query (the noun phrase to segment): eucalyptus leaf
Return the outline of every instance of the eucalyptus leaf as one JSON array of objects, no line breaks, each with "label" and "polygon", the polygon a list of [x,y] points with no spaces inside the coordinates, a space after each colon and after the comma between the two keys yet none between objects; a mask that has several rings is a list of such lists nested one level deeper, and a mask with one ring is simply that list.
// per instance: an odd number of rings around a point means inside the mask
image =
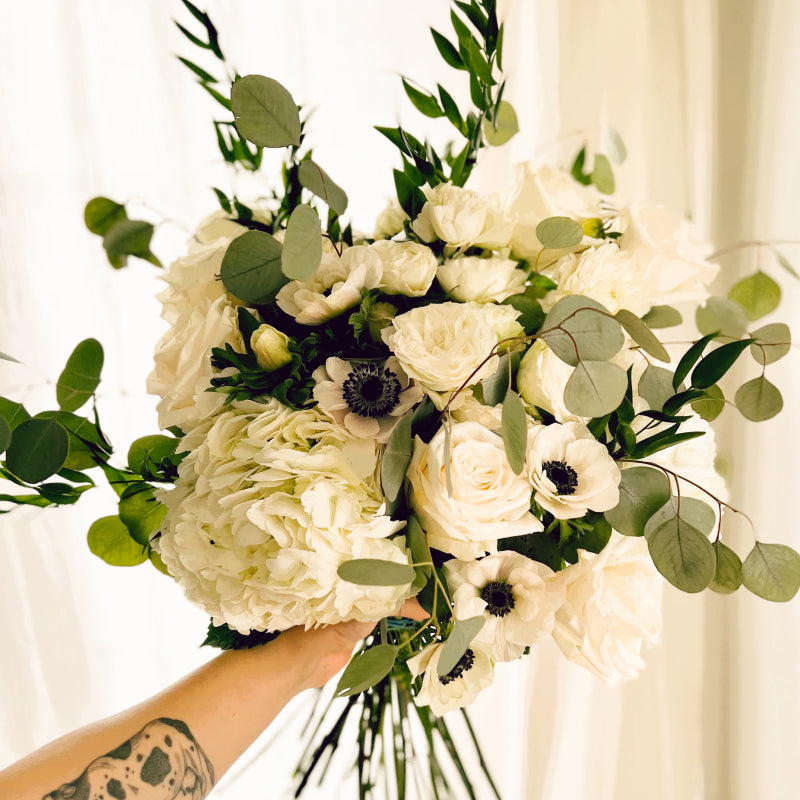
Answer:
[{"label": "eucalyptus leaf", "polygon": [[79,343],[68,358],[66,365],[59,378],[56,387],[56,396],[61,410],[74,412],[86,403],[94,393],[99,383],[104,360],[103,348],[97,340],[90,338]]},{"label": "eucalyptus leaf", "polygon": [[26,420],[30,419],[30,415],[22,404],[0,396],[0,417],[3,417],[12,431],[20,424]]},{"label": "eucalyptus leaf", "polygon": [[169,571],[160,554],[151,548],[148,549],[148,559],[157,570],[163,574],[172,577],[169,572]]},{"label": "eucalyptus leaf", "polygon": [[747,314],[740,305],[730,300],[714,297],[710,297],[703,306],[697,308],[695,317],[698,330],[705,335],[716,333],[732,339],[738,339],[744,335],[748,326]]},{"label": "eucalyptus leaf", "polygon": [[146,483],[135,483],[127,487],[120,499],[119,506],[119,517],[128,529],[133,539],[141,545],[148,545],[151,537],[158,531],[167,513],[167,508],[155,498],[153,487]]},{"label": "eucalyptus leaf", "polygon": [[310,280],[318,270],[322,256],[322,237],[319,218],[315,210],[308,205],[298,205],[291,214],[287,227],[281,257],[281,269],[288,279],[301,281]]},{"label": "eucalyptus leaf", "polygon": [[490,146],[501,146],[511,139],[519,130],[519,125],[516,113],[512,105],[503,99],[499,105],[492,121],[485,117],[483,123],[483,131],[485,139]]},{"label": "eucalyptus leaf", "polygon": [[335,693],[337,697],[351,696],[362,692],[378,683],[391,672],[398,650],[395,646],[380,644],[372,647],[354,657],[347,666],[339,680]]},{"label": "eucalyptus leaf", "polygon": [[718,522],[713,509],[703,501],[692,497],[682,496],[679,503],[677,496],[671,496],[665,505],[655,511],[645,526],[644,533],[645,537],[649,537],[653,531],[665,522],[677,516],[684,522],[706,535],[710,533]]},{"label": "eucalyptus leaf", "polygon": [[14,358],[14,357],[2,352],[0,352],[0,360],[3,360],[15,363],[21,363],[18,359]]},{"label": "eucalyptus leaf", "polygon": [[602,139],[604,148],[609,157],[615,164],[619,165],[623,163],[627,156],[627,149],[620,135],[616,129],[610,126],[604,126],[602,133]]},{"label": "eucalyptus leaf", "polygon": [[231,105],[237,129],[244,138],[256,145],[271,148],[300,145],[301,135],[301,125],[298,107],[291,95],[278,81],[261,75],[247,75],[236,80],[231,89]]},{"label": "eucalyptus leaf", "polygon": [[580,244],[583,238],[583,227],[576,221],[566,216],[554,216],[543,220],[536,226],[536,234],[543,247],[550,249],[559,249],[570,248]]},{"label": "eucalyptus leaf", "polygon": [[795,269],[789,261],[783,254],[776,250],[774,252],[777,260],[780,266],[791,275],[795,278],[800,280],[800,275]]},{"label": "eucalyptus leaf", "polygon": [[440,653],[437,665],[437,673],[439,677],[447,676],[454,668],[466,652],[475,637],[485,625],[485,618],[483,614],[463,620],[456,619]]},{"label": "eucalyptus leaf", "polygon": [[703,397],[692,402],[691,406],[694,411],[705,420],[710,422],[717,418],[724,408],[725,404],[724,394],[718,385],[712,385],[706,389]]},{"label": "eucalyptus leaf", "polygon": [[507,353],[500,356],[498,366],[494,374],[481,382],[480,386],[483,396],[483,403],[488,406],[495,406],[503,400],[509,388],[509,361],[510,355]]},{"label": "eucalyptus leaf", "polygon": [[759,269],[756,273],[741,280],[732,287],[728,294],[728,298],[741,306],[745,311],[749,320],[754,321],[774,311],[780,303],[781,295],[780,286],[771,278]]},{"label": "eucalyptus leaf", "polygon": [[348,199],[346,194],[319,165],[310,158],[305,158],[298,167],[298,179],[302,186],[324,201],[337,215],[343,215],[348,205]]},{"label": "eucalyptus leaf", "polygon": [[173,455],[180,441],[178,438],[161,435],[149,435],[135,440],[130,446],[127,457],[128,465],[133,472],[141,474],[156,466],[163,460]]},{"label": "eucalyptus leaf", "polygon": [[775,602],[786,602],[792,599],[800,587],[800,555],[790,547],[780,544],[765,544],[757,541],[754,547],[742,565],[742,582],[748,590],[764,599]]},{"label": "eucalyptus leaf", "polygon": [[433,572],[432,557],[425,534],[416,517],[411,516],[408,520],[405,532],[407,546],[411,553],[414,564],[415,578],[411,588],[411,592],[417,592],[422,589]]},{"label": "eucalyptus leaf", "polygon": [[731,342],[717,348],[701,359],[694,369],[691,376],[691,388],[705,389],[718,382],[730,369],[741,354],[749,345],[749,339]]},{"label": "eucalyptus leaf", "polygon": [[541,328],[539,335],[560,359],[573,366],[580,360],[601,361],[612,358],[623,346],[625,339],[619,323],[604,306],[589,298],[578,295],[568,295],[557,302],[548,314]]},{"label": "eucalyptus leaf", "polygon": [[518,475],[522,473],[526,460],[527,432],[527,414],[520,396],[509,387],[506,393],[502,409],[501,424],[502,436],[506,455],[513,472]]},{"label": "eucalyptus leaf", "polygon": [[591,176],[591,181],[600,192],[604,194],[613,194],[615,190],[615,181],[613,171],[608,157],[603,154],[599,153],[595,155],[594,166]]},{"label": "eucalyptus leaf", "polygon": [[103,237],[113,225],[127,218],[125,206],[108,198],[100,196],[91,199],[84,208],[84,221],[89,231]]},{"label": "eucalyptus leaf", "polygon": [[637,316],[626,309],[621,309],[614,316],[631,337],[643,350],[657,359],[666,363],[670,362],[670,357],[663,345],[646,324]]},{"label": "eucalyptus leaf", "polygon": [[6,451],[7,448],[11,441],[12,432],[4,417],[0,417],[0,454]]},{"label": "eucalyptus leaf", "polygon": [[649,364],[641,375],[638,385],[638,393],[648,404],[650,408],[657,411],[662,409],[664,404],[673,394],[673,373],[664,368]]},{"label": "eucalyptus leaf", "polygon": [[668,477],[658,469],[641,466],[637,466],[622,470],[619,488],[619,502],[617,506],[604,514],[606,520],[616,531],[629,536],[643,536],[646,524],[655,512],[664,506],[670,500],[670,485]]},{"label": "eucalyptus leaf", "polygon": [[564,392],[564,401],[566,406],[572,413],[586,417],[598,417],[613,412],[620,404],[624,398],[628,383],[625,370],[615,364],[604,361],[592,361],[586,360],[579,363],[567,382]]},{"label": "eucalyptus leaf", "polygon": [[42,481],[58,472],[65,464],[69,450],[69,433],[54,419],[34,419],[25,420],[13,430],[12,437],[6,453],[6,466],[15,476],[28,483],[34,484]]},{"label": "eucalyptus leaf", "polygon": [[135,541],[131,536],[126,526],[118,516],[108,516],[96,520],[91,526],[88,532],[87,539],[90,551],[107,563],[113,566],[135,566],[147,560],[148,548]]},{"label": "eucalyptus leaf", "polygon": [[221,279],[227,290],[244,302],[256,305],[264,305],[272,302],[280,288],[289,281],[281,270],[282,245],[270,235],[261,231],[251,230],[232,240],[227,249],[223,258],[220,270]]},{"label": "eucalyptus leaf", "polygon": [[778,388],[764,377],[760,376],[743,384],[737,391],[734,398],[735,405],[746,419],[753,421],[765,421],[777,415],[783,409],[783,398]]},{"label": "eucalyptus leaf", "polygon": [[106,232],[103,238],[103,245],[110,263],[117,269],[126,265],[128,255],[144,259],[160,267],[160,261],[151,253],[150,246],[155,227],[147,221],[124,219],[114,223]]},{"label": "eucalyptus leaf", "polygon": [[713,546],[716,557],[716,569],[714,577],[708,586],[712,591],[722,594],[728,594],[737,590],[742,584],[742,561],[735,552],[720,541],[714,541]]},{"label": "eucalyptus leaf", "polygon": [[765,365],[776,362],[791,350],[791,331],[785,323],[773,323],[762,327],[750,334],[753,343],[750,347],[751,356],[760,364]]},{"label": "eucalyptus leaf", "polygon": [[345,561],[337,568],[337,573],[342,580],[361,585],[376,586],[398,586],[412,583],[415,577],[414,568],[408,564],[377,559],[365,558]]},{"label": "eucalyptus leaf", "polygon": [[641,319],[651,328],[659,329],[664,328],[673,327],[681,324],[683,320],[682,316],[678,310],[668,305],[655,305]]},{"label": "eucalyptus leaf", "polygon": [[110,449],[107,443],[101,435],[96,425],[85,418],[70,412],[60,411],[45,411],[36,415],[35,419],[48,419],[53,418],[69,433],[69,452],[63,468],[59,474],[63,474],[63,469],[76,470],[82,470],[91,468],[101,461],[105,460],[110,454]]},{"label": "eucalyptus leaf", "polygon": [[407,413],[402,417],[393,430],[383,453],[381,463],[381,482],[384,494],[388,501],[393,502],[398,495],[402,487],[406,472],[411,461],[414,445],[411,433],[413,414]]}]

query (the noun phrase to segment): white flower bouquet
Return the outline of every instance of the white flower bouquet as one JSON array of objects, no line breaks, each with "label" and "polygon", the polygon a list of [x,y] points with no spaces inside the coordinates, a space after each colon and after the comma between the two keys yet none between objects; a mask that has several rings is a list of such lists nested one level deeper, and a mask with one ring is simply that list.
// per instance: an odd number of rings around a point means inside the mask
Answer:
[{"label": "white flower bouquet", "polygon": [[[230,98],[206,69],[181,59],[233,119],[215,124],[223,158],[240,169],[259,170],[262,148],[287,148],[280,189],[248,205],[215,189],[221,208],[199,226],[186,254],[167,268],[161,301],[168,329],[158,344],[147,390],[158,396],[159,433],[133,442],[125,466],[115,465],[97,415],[78,415],[98,386],[104,355],[95,339],[78,344],[57,384],[58,408],[31,416],[18,402],[0,398],[1,475],[26,491],[0,496],[6,503],[45,506],[75,503],[95,482],[86,471],[98,466],[119,495],[119,511],[92,524],[88,546],[112,565],[134,565],[149,559],[212,617],[206,643],[222,647],[253,647],[289,628],[357,620],[377,623],[337,682],[346,707],[321,745],[312,740],[302,770],[301,790],[328,746],[336,747],[345,717],[358,716],[360,794],[368,797],[382,757],[374,742],[382,737],[401,796],[411,755],[407,720],[416,715],[432,747],[434,734],[453,747],[443,713],[469,705],[494,678],[495,669],[551,637],[567,658],[610,682],[635,676],[644,666],[642,650],[659,636],[662,577],[686,592],[749,590],[769,600],[788,601],[800,587],[800,556],[785,545],[757,542],[744,560],[723,542],[725,516],[735,512],[714,469],[714,437],[709,424],[730,403],[752,422],[778,414],[782,398],[764,371],[791,347],[785,324],[752,325],[779,303],[779,286],[761,270],[739,282],[724,300],[708,293],[717,268],[684,221],[662,208],[629,204],[616,196],[612,164],[626,157],[618,134],[607,132],[604,149],[583,148],[568,169],[536,162],[518,168],[516,184],[490,198],[465,187],[481,147],[501,145],[516,132],[516,115],[503,96],[502,35],[493,0],[453,4],[454,41],[433,31],[441,57],[468,78],[473,108],[465,113],[441,85],[434,95],[403,80],[408,98],[428,117],[447,117],[461,139],[443,155],[402,128],[378,128],[399,150],[403,165],[393,173],[397,195],[368,237],[343,224],[347,195],[312,158],[299,108],[285,88],[267,76],[233,76]],[[124,205],[99,196],[86,205],[86,226],[99,236],[114,268],[135,256],[161,266],[151,250],[152,223],[129,219]],[[206,39],[181,28],[192,42],[226,64],[212,20],[186,0]],[[694,311],[699,334],[688,345],[663,341],[655,332],[683,322],[677,306]],[[731,392],[729,370],[742,357],[760,372]],[[397,616],[408,599],[415,597],[428,616],[420,622]],[[448,783],[444,772],[425,770],[434,791]],[[470,783],[455,751],[450,749],[467,788]]]}]

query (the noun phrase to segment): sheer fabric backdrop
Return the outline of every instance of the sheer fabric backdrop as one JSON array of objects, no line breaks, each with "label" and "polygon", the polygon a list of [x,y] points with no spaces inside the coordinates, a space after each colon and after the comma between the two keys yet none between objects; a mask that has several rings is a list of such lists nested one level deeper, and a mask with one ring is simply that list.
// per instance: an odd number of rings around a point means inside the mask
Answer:
[{"label": "sheer fabric backdrop", "polygon": [[[247,193],[254,185],[234,180],[219,164],[209,120],[213,106],[171,54],[194,55],[170,22],[185,15],[179,2],[0,0],[4,22],[0,34],[0,272],[0,350],[16,355],[26,366],[0,364],[0,391],[38,410],[53,403],[53,380],[76,342],[91,335],[103,341],[107,356],[99,402],[101,418],[122,453],[133,438],[154,431],[153,402],[142,391],[159,322],[157,271],[141,263],[115,274],[104,262],[98,240],[82,230],[81,207],[93,194],[146,199],[164,216],[189,227],[215,207],[210,184]],[[658,4],[629,0],[506,0],[508,95],[518,110],[523,132],[507,148],[489,153],[476,179],[487,190],[508,182],[513,163],[539,153],[565,153],[608,121],[621,131],[631,154],[618,179],[623,193],[686,210],[720,245],[748,238],[797,238],[795,187],[800,176],[800,63],[800,8],[790,0],[671,0]],[[798,669],[800,602],[774,607],[748,595],[687,597],[666,587],[664,636],[639,681],[609,689],[563,659],[553,646],[498,672],[497,684],[473,709],[500,787],[508,800],[694,800],[788,799],[795,796],[792,765],[800,759]],[[100,490],[73,509],[42,513],[22,509],[0,520],[0,766],[69,730],[136,702],[213,655],[198,649],[207,618],[184,602],[177,587],[146,565],[130,570],[108,568],[87,551],[84,533],[91,519],[114,511],[111,493]],[[391,192],[392,149],[370,126],[400,119],[442,143],[448,130],[413,115],[400,97],[398,71],[425,82],[457,83],[439,63],[425,28],[447,28],[447,5],[439,2],[209,0],[209,10],[221,29],[223,47],[241,73],[264,72],[284,82],[304,106],[314,109],[310,130],[316,157],[349,191],[354,223],[366,231]],[[789,523],[797,482],[792,459],[800,438],[790,419],[800,397],[796,355],[775,367],[787,408],[776,421],[743,427],[733,411],[717,428],[720,453],[733,463],[732,496],[755,519],[761,539],[800,546],[800,535]],[[298,727],[290,725],[257,761],[270,732],[215,790],[215,796],[280,798]],[[189,229],[169,222],[160,227],[156,247],[165,260],[179,253]],[[797,323],[800,292],[787,278],[780,319]],[[726,288],[745,265],[730,258],[719,283]],[[747,552],[750,532],[736,529],[739,553]],[[309,701],[301,697],[286,715],[302,714]]]}]

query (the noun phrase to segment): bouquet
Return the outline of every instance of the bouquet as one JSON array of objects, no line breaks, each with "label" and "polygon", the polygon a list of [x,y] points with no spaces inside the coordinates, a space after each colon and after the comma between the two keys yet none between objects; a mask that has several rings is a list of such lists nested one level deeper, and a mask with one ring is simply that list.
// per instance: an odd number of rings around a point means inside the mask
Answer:
[{"label": "bouquet", "polygon": [[[160,433],[135,440],[120,466],[95,409],[82,416],[100,381],[104,351],[93,338],[77,345],[57,383],[57,408],[32,415],[19,403],[0,397],[0,474],[23,492],[0,495],[7,504],[45,507],[74,503],[96,483],[89,471],[98,467],[118,495],[118,513],[96,520],[87,534],[90,549],[114,566],[152,562],[212,617],[205,643],[222,648],[255,646],[290,628],[357,620],[377,623],[340,677],[330,704],[317,714],[298,773],[298,793],[338,746],[348,719],[357,721],[359,794],[369,796],[385,768],[404,797],[407,767],[422,771],[434,794],[447,792],[454,773],[473,797],[472,783],[443,714],[467,707],[512,662],[551,637],[567,658],[612,683],[643,669],[643,648],[658,637],[663,577],[685,592],[749,590],[771,601],[789,601],[800,587],[800,556],[785,545],[757,541],[744,559],[724,542],[726,516],[736,513],[714,468],[712,420],[730,405],[751,422],[769,419],[782,409],[781,393],[766,377],[767,367],[790,351],[791,333],[784,323],[758,324],[780,302],[779,284],[760,270],[736,284],[725,299],[709,294],[718,269],[686,221],[663,208],[628,203],[615,195],[614,166],[626,158],[621,137],[608,128],[600,144],[587,142],[567,167],[537,161],[519,167],[514,185],[489,198],[466,187],[481,147],[502,145],[517,132],[516,114],[503,97],[502,28],[492,0],[453,3],[451,36],[432,31],[439,54],[469,82],[472,107],[465,110],[441,84],[433,93],[404,78],[406,96],[425,116],[447,118],[458,138],[442,153],[401,127],[378,127],[400,152],[393,199],[369,236],[346,225],[347,195],[312,157],[304,115],[287,89],[269,77],[231,72],[208,14],[182,0],[199,29],[183,33],[228,71],[224,81],[187,58],[180,59],[227,114],[214,125],[222,157],[236,169],[259,172],[264,147],[286,149],[280,185],[261,198],[243,199],[215,190],[220,208],[200,224],[185,255],[167,267],[161,301],[168,329],[158,343],[147,389],[157,396]],[[161,266],[151,249],[153,223],[129,218],[125,205],[99,196],[87,204],[84,218],[117,269],[133,256]],[[675,342],[661,332],[684,322],[679,308],[693,311],[699,335]],[[414,726],[423,732],[431,755],[426,766],[413,757]],[[730,370],[742,359],[757,373],[732,389]],[[427,616],[419,622],[397,615],[415,597]],[[455,771],[443,770],[432,756],[436,741],[444,744]]]}]

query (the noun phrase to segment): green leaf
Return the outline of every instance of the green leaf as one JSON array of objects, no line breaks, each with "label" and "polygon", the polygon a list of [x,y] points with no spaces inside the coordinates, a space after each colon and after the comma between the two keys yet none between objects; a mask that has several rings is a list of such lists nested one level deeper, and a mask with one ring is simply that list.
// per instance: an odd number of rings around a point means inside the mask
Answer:
[{"label": "green leaf", "polygon": [[613,194],[615,190],[615,181],[612,168],[609,159],[603,154],[599,153],[595,155],[594,168],[591,177],[591,181],[600,192],[604,194]]},{"label": "green leaf", "polygon": [[247,634],[242,634],[226,625],[215,626],[212,621],[209,625],[207,635],[201,646],[211,646],[222,650],[239,649],[248,649],[265,644],[275,639],[281,633],[277,631],[251,631]]},{"label": "green leaf", "polygon": [[679,504],[677,496],[672,496],[662,507],[656,510],[646,525],[644,532],[645,537],[649,537],[653,531],[666,521],[680,515],[681,520],[695,528],[705,535],[710,534],[717,522],[714,510],[707,503],[695,498],[682,496]]},{"label": "green leaf", "polygon": [[506,455],[513,472],[518,475],[523,471],[526,459],[527,433],[527,415],[522,400],[518,394],[509,388],[506,393],[502,409],[501,424],[502,436]]},{"label": "green leaf", "polygon": [[717,418],[724,408],[725,404],[725,399],[722,391],[716,384],[706,388],[704,397],[694,401],[691,404],[692,409],[700,416],[707,421],[712,421]]},{"label": "green leaf", "polygon": [[730,300],[714,297],[709,297],[704,306],[698,308],[696,312],[696,322],[698,330],[703,334],[719,333],[723,336],[733,339],[738,339],[744,335],[748,326],[747,315],[742,307]]},{"label": "green leaf", "polygon": [[637,316],[626,309],[621,309],[614,316],[635,342],[650,355],[663,362],[670,363],[670,357],[663,345],[644,322]]},{"label": "green leaf", "polygon": [[749,339],[725,344],[714,350],[702,359],[693,370],[691,378],[691,387],[705,389],[716,383],[725,375],[745,349],[750,346]]},{"label": "green leaf", "polygon": [[490,146],[501,146],[510,140],[519,130],[519,125],[516,113],[512,105],[506,101],[501,101],[492,120],[484,116],[483,127],[483,131],[485,139]]},{"label": "green leaf", "polygon": [[217,83],[217,79],[205,70],[184,57],[179,56],[178,60],[192,72],[197,76],[201,83]]},{"label": "green leaf", "polygon": [[22,404],[16,402],[0,396],[0,417],[3,417],[12,431],[20,424],[26,420],[30,419],[30,415]]},{"label": "green leaf", "polygon": [[431,33],[437,48],[442,57],[448,65],[456,69],[462,70],[467,69],[456,47],[443,35],[431,27]]},{"label": "green leaf", "polygon": [[589,298],[578,295],[568,295],[557,302],[548,314],[541,328],[539,335],[560,359],[573,366],[580,360],[599,361],[610,359],[622,348],[625,338],[619,323],[604,306]]},{"label": "green leaf", "polygon": [[627,149],[620,135],[616,129],[610,126],[604,126],[602,133],[603,146],[611,161],[618,165],[622,164],[627,157]]},{"label": "green leaf", "polygon": [[714,541],[713,546],[716,558],[716,569],[714,577],[710,583],[708,588],[717,593],[728,594],[737,590],[742,583],[742,561],[735,552],[720,541]]},{"label": "green leaf", "polygon": [[550,249],[562,249],[577,246],[583,239],[583,227],[576,221],[566,216],[555,216],[544,219],[537,225],[536,232],[537,237],[544,247]]},{"label": "green leaf", "polygon": [[642,317],[642,321],[646,323],[649,327],[657,329],[672,327],[682,324],[682,316],[678,310],[670,306],[664,305],[655,305]]},{"label": "green leaf", "polygon": [[153,224],[140,220],[123,219],[110,226],[104,236],[103,245],[110,263],[116,268],[124,267],[127,262],[127,256],[139,257],[161,267],[160,261],[151,253],[150,245],[154,229]]},{"label": "green leaf", "polygon": [[128,465],[132,471],[141,475],[146,472],[150,472],[164,460],[171,457],[175,452],[180,440],[176,438],[160,435],[149,435],[135,440],[130,446],[127,457]]},{"label": "green leaf", "polygon": [[648,467],[632,467],[621,471],[619,504],[613,509],[604,513],[606,521],[617,531],[627,536],[642,536],[648,521],[656,511],[663,507],[670,500],[670,483],[668,477],[660,470]]},{"label": "green leaf", "polygon": [[731,289],[728,294],[728,298],[741,306],[745,311],[749,320],[754,321],[774,311],[779,304],[781,297],[781,290],[779,285],[771,278],[759,270],[754,274],[739,281]]},{"label": "green leaf", "polygon": [[425,534],[416,518],[412,515],[408,520],[405,532],[407,546],[411,553],[414,564],[415,578],[411,588],[412,592],[417,592],[423,588],[433,571],[431,554]]},{"label": "green leaf", "polygon": [[647,366],[640,378],[637,389],[638,393],[648,404],[651,409],[661,410],[668,399],[673,396],[673,373],[666,369],[651,364]]},{"label": "green leaf", "polygon": [[786,602],[792,599],[800,587],[800,555],[790,547],[779,544],[766,544],[758,542],[742,564],[742,582],[748,590],[764,599],[775,602]]},{"label": "green leaf", "polygon": [[11,440],[6,453],[6,465],[13,474],[27,483],[39,483],[57,472],[64,466],[69,450],[69,434],[55,419],[29,419],[18,425],[13,431]]},{"label": "green leaf", "polygon": [[135,566],[147,560],[148,548],[135,541],[131,536],[126,526],[118,516],[108,516],[96,520],[90,527],[87,537],[88,545],[91,552],[112,566]]},{"label": "green leaf", "polygon": [[694,365],[700,358],[709,342],[715,337],[715,333],[710,333],[693,343],[680,360],[676,369],[672,382],[673,388],[677,391],[686,377],[689,373]]},{"label": "green leaf", "polygon": [[517,322],[522,326],[526,334],[529,335],[540,329],[546,316],[540,304],[537,300],[527,294],[523,294],[513,295],[505,299],[502,304],[511,306],[520,312]]},{"label": "green leaf", "polygon": [[398,650],[395,646],[380,644],[372,647],[354,657],[347,666],[339,680],[335,693],[337,697],[351,696],[362,692],[378,683],[391,672]]},{"label": "green leaf", "polygon": [[437,665],[437,674],[441,677],[447,676],[454,668],[466,652],[475,637],[480,631],[485,623],[485,618],[483,614],[463,620],[456,619],[440,653]]},{"label": "green leaf", "polygon": [[310,158],[305,158],[298,167],[298,180],[302,186],[324,201],[337,215],[342,215],[348,207],[348,199],[346,194],[319,165]]},{"label": "green leaf", "polygon": [[346,561],[339,565],[337,572],[341,579],[355,584],[373,586],[397,586],[411,583],[415,577],[414,568],[407,564],[378,559],[365,558]]},{"label": "green leaf", "polygon": [[796,271],[792,265],[784,255],[778,251],[774,250],[775,255],[778,262],[781,267],[796,279],[800,279],[800,274]]},{"label": "green leaf", "polygon": [[104,360],[103,348],[97,340],[90,338],[79,343],[68,358],[66,365],[59,378],[56,387],[57,400],[61,409],[67,411],[75,411],[84,405],[91,397],[99,384]]},{"label": "green leaf", "polygon": [[627,376],[625,370],[611,362],[585,360],[578,364],[566,384],[564,394],[565,405],[572,413],[586,417],[598,417],[613,411],[620,405],[627,389]]},{"label": "green leaf", "polygon": [[261,147],[275,148],[289,146],[299,146],[301,141],[301,125],[298,107],[291,95],[278,81],[261,75],[247,75],[236,80],[231,89],[231,105],[237,129],[244,138]]},{"label": "green leaf", "polygon": [[298,205],[291,214],[287,225],[283,247],[281,254],[281,268],[285,276],[292,280],[304,281],[312,278],[318,270],[322,256],[322,237],[319,217],[314,209],[306,205]]},{"label": "green leaf", "polygon": [[167,513],[167,508],[155,498],[153,487],[146,483],[134,483],[125,489],[119,503],[119,517],[128,529],[132,537],[141,545],[148,545],[151,537],[158,531]]},{"label": "green leaf", "polygon": [[167,567],[159,553],[153,550],[151,546],[148,550],[148,558],[151,563],[158,571],[172,578]]},{"label": "green leaf", "polygon": [[7,448],[11,441],[12,432],[8,424],[4,418],[0,416],[0,454],[2,454]]},{"label": "green leaf", "polygon": [[492,71],[482,52],[480,47],[473,38],[462,42],[462,49],[461,51],[469,65],[471,73],[484,85],[494,85],[496,82],[492,75]]},{"label": "green leaf", "polygon": [[503,400],[509,390],[509,377],[510,371],[508,363],[510,357],[507,353],[500,356],[497,369],[493,375],[483,380],[480,385],[482,391],[484,404],[490,406],[495,406]]},{"label": "green leaf", "polygon": [[746,419],[753,421],[765,421],[777,415],[783,409],[783,398],[778,388],[764,377],[760,376],[743,384],[737,391],[734,398],[735,405]]},{"label": "green leaf", "polygon": [[751,355],[761,366],[776,362],[791,350],[791,331],[785,323],[771,323],[749,334],[754,343],[750,346]]},{"label": "green leaf", "polygon": [[[82,470],[91,468],[101,461],[105,460],[110,454],[110,449],[107,443],[101,435],[96,425],[85,418],[69,412],[61,411],[45,411],[36,415],[36,419],[49,419],[53,418],[69,433],[69,453],[63,468],[71,470]],[[59,474],[64,474],[62,469]]]},{"label": "green leaf", "polygon": [[231,241],[223,258],[220,270],[221,279],[227,290],[244,302],[256,305],[265,305],[271,303],[280,289],[288,280],[281,270],[282,245],[270,235],[261,231],[253,230],[245,233]]},{"label": "green leaf", "polygon": [[111,227],[117,223],[128,218],[125,206],[105,197],[95,197],[88,202],[84,210],[84,221],[89,231],[104,237]]},{"label": "green leaf", "polygon": [[397,497],[402,487],[406,472],[410,463],[414,447],[411,432],[413,414],[405,414],[396,425],[388,441],[382,457],[381,466],[381,484],[386,498],[391,502]]},{"label": "green leaf", "polygon": [[577,154],[571,169],[570,173],[575,180],[582,185],[586,185],[587,186],[591,184],[591,175],[583,171],[586,157],[586,148],[584,145]]},{"label": "green leaf", "polygon": [[2,352],[0,352],[0,360],[3,360],[15,363],[21,363],[18,359],[14,358],[14,357]]},{"label": "green leaf", "polygon": [[430,94],[417,89],[413,86],[404,78],[402,78],[402,83],[406,93],[412,103],[420,112],[429,117],[434,118],[439,118],[446,115],[436,98]]},{"label": "green leaf", "polygon": [[449,93],[439,83],[437,86],[442,107],[447,118],[462,135],[468,136],[468,128],[462,117],[457,105],[455,101]]}]

